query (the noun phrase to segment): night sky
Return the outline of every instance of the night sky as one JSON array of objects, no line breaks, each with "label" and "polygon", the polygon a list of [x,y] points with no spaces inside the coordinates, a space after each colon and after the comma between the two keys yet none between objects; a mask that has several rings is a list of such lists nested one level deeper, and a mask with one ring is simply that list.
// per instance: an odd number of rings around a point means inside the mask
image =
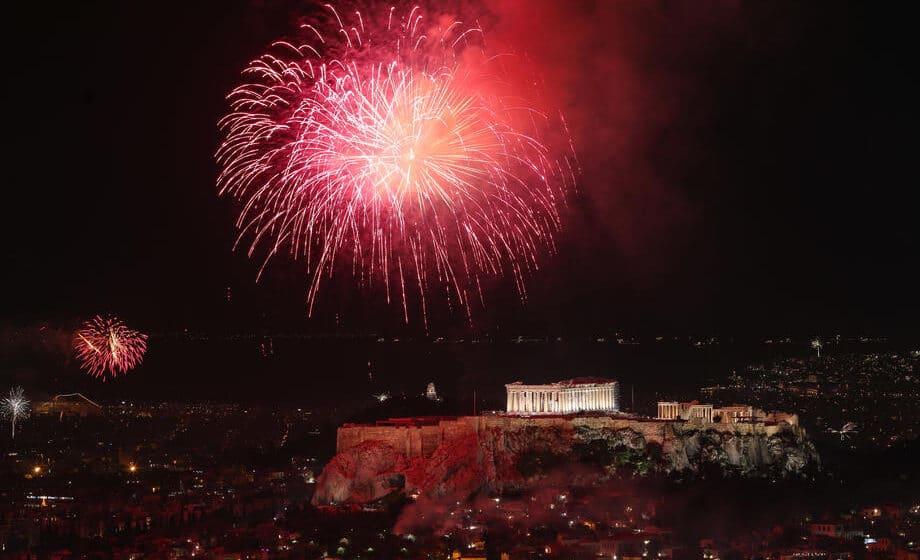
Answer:
[{"label": "night sky", "polygon": [[[598,332],[614,328],[675,332],[918,332],[918,277],[912,269],[918,258],[915,134],[916,91],[910,86],[911,19],[888,6],[841,2],[576,2],[562,10],[562,3],[486,0],[496,40],[513,44],[536,60],[571,121],[584,173],[566,215],[558,251],[531,280],[527,306],[499,293],[476,318],[473,329],[513,332]],[[243,66],[273,40],[291,33],[306,2],[225,0],[188,2],[124,2],[16,3],[7,8],[4,38],[3,277],[7,286],[0,301],[0,318],[6,325],[55,324],[65,328],[98,311],[112,311],[149,332],[196,331],[404,332],[399,313],[344,285],[331,288],[315,320],[306,319],[304,263],[275,261],[260,284],[254,283],[258,264],[231,250],[235,234],[233,202],[216,197],[214,153],[219,137],[216,123]],[[469,329],[462,317],[434,317],[432,332]]]}]

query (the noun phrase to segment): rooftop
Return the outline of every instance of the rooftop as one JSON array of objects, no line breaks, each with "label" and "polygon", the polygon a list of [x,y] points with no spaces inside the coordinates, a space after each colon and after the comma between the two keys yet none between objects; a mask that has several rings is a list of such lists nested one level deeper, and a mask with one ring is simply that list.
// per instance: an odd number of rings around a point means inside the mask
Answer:
[{"label": "rooftop", "polygon": [[584,377],[577,377],[569,379],[546,383],[524,383],[518,380],[508,385],[543,385],[566,386],[584,385],[603,384],[608,384],[615,383],[615,380],[601,377],[594,377],[586,376]]}]

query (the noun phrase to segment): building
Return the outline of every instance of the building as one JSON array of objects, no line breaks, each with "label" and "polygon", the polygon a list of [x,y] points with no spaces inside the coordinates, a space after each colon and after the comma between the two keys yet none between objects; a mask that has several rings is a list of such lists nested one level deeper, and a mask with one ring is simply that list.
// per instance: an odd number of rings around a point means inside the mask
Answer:
[{"label": "building", "polygon": [[427,386],[425,395],[429,400],[434,401],[439,401],[440,399],[436,390],[435,384],[433,382],[429,382]]},{"label": "building", "polygon": [[714,409],[712,404],[701,404],[696,401],[684,403],[665,401],[658,401],[658,419],[669,420],[684,420],[699,419],[703,422],[712,423]]},{"label": "building", "polygon": [[750,422],[754,420],[755,414],[754,406],[746,405],[730,405],[718,409],[718,416],[722,423]]},{"label": "building", "polygon": [[521,382],[515,382],[506,385],[508,413],[528,415],[537,414],[566,414],[595,411],[606,412],[618,412],[620,407],[618,382],[607,378],[578,378],[546,384],[526,385]]},{"label": "building", "polygon": [[34,403],[32,408],[34,413],[40,415],[44,414],[57,415],[61,418],[65,416],[76,416],[83,417],[99,415],[103,413],[102,406],[83,395],[79,393],[73,393],[54,396],[51,401],[38,402]]},{"label": "building", "polygon": [[845,533],[843,524],[838,522],[822,522],[818,523],[811,523],[809,526],[809,532],[812,536],[839,539],[843,539]]},{"label": "building", "polygon": [[785,423],[795,426],[799,423],[797,415],[793,413],[777,412],[766,412],[750,405],[735,404],[722,407],[715,407],[711,404],[704,404],[697,401],[686,402],[668,401],[659,401],[657,420],[679,420],[688,421],[697,420],[704,423],[736,424],[741,423]]}]

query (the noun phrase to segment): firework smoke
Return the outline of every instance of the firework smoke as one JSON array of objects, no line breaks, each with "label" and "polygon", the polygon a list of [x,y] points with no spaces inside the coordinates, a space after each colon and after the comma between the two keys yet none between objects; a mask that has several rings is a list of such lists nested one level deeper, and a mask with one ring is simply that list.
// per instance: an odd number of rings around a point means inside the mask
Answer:
[{"label": "firework smoke", "polygon": [[[338,273],[350,271],[361,286],[383,284],[388,302],[400,302],[405,321],[409,321],[409,301],[418,302],[423,318],[427,316],[427,298],[436,293],[470,317],[471,301],[483,302],[482,279],[510,275],[522,300],[526,298],[525,277],[537,268],[540,254],[554,249],[554,236],[560,226],[559,210],[575,179],[574,158],[563,117],[544,112],[519,95],[512,94],[503,65],[522,69],[522,63],[487,53],[479,26],[444,18],[431,20],[417,7],[402,13],[394,7],[379,13],[344,12],[326,4],[327,22],[303,25],[304,42],[279,42],[244,69],[245,83],[228,94],[231,110],[218,124],[225,137],[217,152],[220,192],[238,200],[242,206],[237,223],[240,241],[247,240],[250,257],[258,250],[265,252],[263,267],[278,252],[305,258],[309,272],[307,307],[311,314],[322,283]],[[528,89],[534,91],[535,78],[528,76]]]},{"label": "firework smoke", "polygon": [[16,387],[11,389],[7,397],[2,400],[2,408],[3,416],[9,419],[11,423],[12,438],[15,438],[17,422],[28,418],[30,414],[30,402],[25,396],[24,391],[22,387]]},{"label": "firework smoke", "polygon": [[93,376],[105,380],[107,376],[115,377],[132,369],[142,362],[147,346],[147,336],[129,328],[119,319],[113,316],[96,316],[77,331],[74,341],[74,348],[84,370]]}]

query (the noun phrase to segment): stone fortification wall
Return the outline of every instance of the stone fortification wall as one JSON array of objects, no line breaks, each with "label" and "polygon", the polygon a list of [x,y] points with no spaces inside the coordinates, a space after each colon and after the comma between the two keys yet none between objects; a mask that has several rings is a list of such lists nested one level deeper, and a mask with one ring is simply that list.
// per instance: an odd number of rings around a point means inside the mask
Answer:
[{"label": "stone fortification wall", "polygon": [[428,457],[444,442],[492,430],[511,431],[536,427],[558,430],[563,433],[573,433],[578,426],[600,429],[629,429],[641,433],[646,441],[664,444],[675,435],[692,430],[709,430],[740,435],[753,434],[774,435],[784,428],[799,430],[797,426],[780,423],[763,422],[727,424],[702,422],[698,419],[686,421],[678,420],[660,420],[634,417],[595,415],[573,416],[538,416],[530,417],[497,414],[430,420],[422,418],[397,422],[388,422],[375,425],[345,424],[337,430],[337,453],[356,447],[365,441],[378,441],[390,445],[393,449],[409,458]]}]

